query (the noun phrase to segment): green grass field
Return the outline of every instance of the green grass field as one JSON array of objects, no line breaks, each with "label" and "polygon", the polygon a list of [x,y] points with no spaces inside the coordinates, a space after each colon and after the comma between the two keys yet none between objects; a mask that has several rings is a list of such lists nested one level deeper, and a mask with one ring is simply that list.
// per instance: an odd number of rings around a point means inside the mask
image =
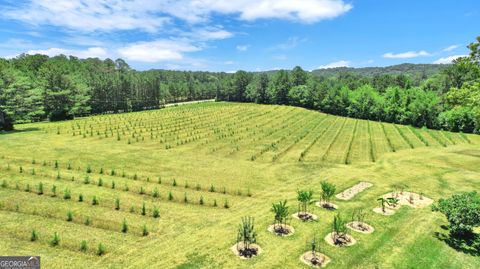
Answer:
[{"label": "green grass field", "polygon": [[[296,107],[222,103],[202,103],[143,112],[87,117],[65,122],[18,125],[16,132],[0,135],[0,254],[5,255],[40,255],[44,268],[229,268],[309,268],[298,259],[307,249],[307,241],[315,234],[323,237],[330,232],[334,213],[311,205],[312,212],[319,216],[318,222],[305,223],[294,219],[290,223],[297,231],[292,237],[280,238],[268,232],[267,227],[273,222],[272,203],[287,198],[292,213],[297,211],[296,189],[313,189],[317,200],[320,194],[320,182],[326,180],[335,183],[339,192],[363,180],[375,184],[348,201],[335,200],[342,215],[348,219],[355,208],[362,208],[368,213],[366,221],[376,229],[370,236],[352,232],[358,244],[344,248],[333,247],[322,241],[319,250],[333,260],[327,268],[480,268],[480,258],[454,249],[440,239],[439,235],[449,233],[440,226],[448,224],[443,216],[427,208],[415,209],[403,207],[391,217],[373,213],[372,209],[378,206],[377,198],[393,189],[392,185],[405,184],[409,191],[420,193],[435,200],[456,192],[478,190],[480,186],[480,136],[414,128],[406,126],[332,116]],[[250,260],[239,260],[229,249],[235,242],[236,232],[242,216],[253,216],[263,254]],[[60,237],[60,244],[54,247],[49,244],[55,231]],[[100,242],[107,249],[104,256],[95,255]],[[128,225],[128,233],[120,232],[124,219]],[[31,242],[32,228],[38,233],[38,240]],[[84,252],[79,249],[83,239],[89,248]],[[159,218],[152,217],[155,207],[161,213]],[[149,236],[142,236],[144,224],[148,228]],[[117,197],[120,202],[119,210],[114,209]],[[74,219],[66,221],[69,210]],[[43,185],[43,194],[39,194],[39,183]],[[95,195],[99,205],[91,205]],[[143,202],[146,210],[142,215]]]}]

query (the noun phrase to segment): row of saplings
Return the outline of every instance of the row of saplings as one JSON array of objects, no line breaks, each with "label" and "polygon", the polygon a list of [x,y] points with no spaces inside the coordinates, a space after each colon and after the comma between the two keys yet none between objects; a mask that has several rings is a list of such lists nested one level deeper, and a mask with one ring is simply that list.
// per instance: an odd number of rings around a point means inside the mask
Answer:
[{"label": "row of saplings", "polygon": [[[373,232],[373,227],[365,223],[365,213],[360,209],[356,209],[352,214],[351,221],[349,222],[342,218],[340,214],[335,214],[332,225],[332,232],[325,237],[325,241],[333,246],[350,246],[356,243],[355,239],[347,233],[349,228],[362,233],[369,233]],[[244,217],[238,230],[236,244],[230,249],[238,256],[244,259],[247,259],[260,254],[262,250],[257,244],[257,235],[254,228],[254,219],[251,217]],[[279,236],[290,236],[295,232],[294,227],[288,224],[290,217],[289,207],[287,205],[287,200],[277,202],[272,205],[272,211],[274,214],[274,223],[268,227],[268,231]],[[319,240],[315,235],[309,243],[309,250],[299,258],[308,265],[316,267],[321,267],[325,266],[330,262],[330,258],[319,252]],[[308,211],[308,205],[314,203],[312,191],[299,190],[297,193],[297,199],[299,202],[299,211],[291,216],[296,219],[307,222],[316,220],[319,218]],[[336,204],[330,203],[336,189],[335,185],[327,182],[322,182],[321,186],[322,190],[320,201],[316,202],[316,206],[330,210],[334,210],[338,208]]]}]

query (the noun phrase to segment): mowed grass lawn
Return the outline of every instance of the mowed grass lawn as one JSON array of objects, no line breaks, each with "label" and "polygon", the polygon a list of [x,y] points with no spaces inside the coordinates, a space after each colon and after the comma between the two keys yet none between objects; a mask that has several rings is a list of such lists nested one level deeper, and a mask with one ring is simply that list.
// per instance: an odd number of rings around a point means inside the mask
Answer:
[{"label": "mowed grass lawn", "polygon": [[[367,221],[376,231],[369,235],[351,232],[358,244],[344,248],[333,247],[322,241],[319,250],[333,259],[328,268],[480,268],[480,257],[454,250],[437,237],[448,232],[441,226],[448,224],[443,216],[427,208],[417,209],[403,207],[393,216],[383,216],[373,213],[372,209],[378,206],[377,198],[393,189],[393,185],[406,184],[409,191],[420,193],[435,200],[453,193],[480,189],[480,136],[443,132],[339,117],[287,106],[268,106],[251,104],[205,103],[145,112],[89,117],[66,122],[19,125],[16,132],[0,135],[0,255],[41,255],[44,268],[245,268],[308,268],[299,261],[300,255],[308,250],[307,242],[315,235],[322,238],[330,232],[334,213],[310,205],[312,212],[319,216],[318,222],[304,223],[294,219],[290,223],[297,230],[293,236],[285,238],[276,237],[266,230],[274,219],[270,209],[273,202],[287,199],[292,213],[297,212],[296,190],[313,189],[317,200],[320,194],[320,181],[327,180],[336,184],[338,193],[361,181],[367,181],[375,184],[349,201],[334,200],[344,218],[349,219],[354,209],[361,208],[368,212]],[[248,261],[238,259],[229,249],[235,242],[237,229],[242,216],[253,216],[263,254]],[[53,248],[49,243],[55,231],[60,237],[60,244]],[[106,247],[105,256],[96,256],[96,250],[100,243]],[[38,233],[38,241],[30,242],[32,228]],[[88,251],[79,251],[82,240],[87,241]],[[127,234],[120,232],[125,219],[128,226]],[[152,217],[155,209],[159,210],[160,218]],[[120,208],[116,211],[115,198],[120,200]],[[145,225],[150,235],[141,236]],[[69,210],[73,216],[72,221],[66,221]],[[43,185],[43,194],[39,194],[39,183]],[[99,205],[91,205],[94,195]],[[145,203],[145,216],[141,211]],[[71,195],[65,200],[65,192]]]}]

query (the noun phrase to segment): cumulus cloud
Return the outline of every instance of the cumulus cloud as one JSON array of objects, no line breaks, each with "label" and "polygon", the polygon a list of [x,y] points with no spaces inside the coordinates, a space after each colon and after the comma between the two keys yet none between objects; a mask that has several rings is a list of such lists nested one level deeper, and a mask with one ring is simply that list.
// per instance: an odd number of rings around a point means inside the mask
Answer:
[{"label": "cumulus cloud", "polygon": [[148,32],[155,32],[177,18],[192,24],[208,22],[212,14],[219,14],[232,15],[241,20],[274,19],[283,19],[307,23],[317,22],[324,19],[334,18],[347,12],[353,7],[342,0],[304,0],[300,1],[284,0],[164,0],[157,1],[139,0],[31,0],[24,4],[20,4],[9,8],[3,8],[2,13],[6,17],[36,25],[52,25],[85,32],[139,29]]},{"label": "cumulus cloud", "polygon": [[108,57],[108,53],[107,50],[101,47],[93,47],[83,50],[77,50],[58,48],[52,48],[41,50],[30,50],[25,53],[30,55],[39,54],[47,55],[51,57],[59,55],[75,56],[79,58],[99,58],[103,59]]},{"label": "cumulus cloud", "polygon": [[432,63],[434,64],[449,64],[453,62],[453,60],[454,60],[461,57],[466,57],[469,55],[451,55],[453,56],[443,57],[445,58],[440,58],[437,60]]},{"label": "cumulus cloud", "polygon": [[431,54],[423,50],[419,51],[411,51],[400,53],[394,54],[396,53],[391,53],[391,52],[383,54],[383,56],[381,57],[392,59],[405,59],[414,58],[418,57],[431,56]]},{"label": "cumulus cloud", "polygon": [[341,60],[339,61],[333,62],[325,65],[321,65],[316,69],[325,69],[341,67],[348,67],[350,66],[350,62],[345,60]]},{"label": "cumulus cloud", "polygon": [[157,41],[145,42],[139,42],[131,44],[117,50],[118,54],[127,59],[132,61],[149,62],[167,61],[176,60],[181,60],[184,58],[183,53],[188,52],[193,52],[201,50],[201,48],[190,43],[191,42],[180,40],[155,40]]}]

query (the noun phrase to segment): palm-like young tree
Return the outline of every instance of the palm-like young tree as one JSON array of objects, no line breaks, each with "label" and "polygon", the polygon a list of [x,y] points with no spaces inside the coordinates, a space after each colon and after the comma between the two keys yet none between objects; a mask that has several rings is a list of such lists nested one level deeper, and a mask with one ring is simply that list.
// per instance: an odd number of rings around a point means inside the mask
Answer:
[{"label": "palm-like young tree", "polygon": [[[254,220],[251,216],[242,218],[242,223],[239,227],[237,235],[236,246],[237,246],[237,250],[241,256],[249,258],[257,254],[257,249],[250,245],[257,243],[257,236],[254,230]],[[239,245],[240,241],[243,244],[241,248]]]},{"label": "palm-like young tree", "polygon": [[300,203],[301,208],[300,209],[300,213],[307,214],[308,214],[308,205],[312,203],[313,197],[313,191],[309,190],[310,191],[298,190],[297,193],[297,199]]},{"label": "palm-like young tree", "polygon": [[383,212],[385,213],[385,205],[387,201],[385,198],[381,197],[376,200],[379,201],[381,205],[382,211]]},{"label": "palm-like young tree", "polygon": [[[286,200],[282,201],[277,202],[279,203],[274,203],[272,206],[272,213],[273,211],[275,215],[274,218],[274,229],[277,233],[278,230],[280,233],[284,233],[284,227],[286,226],[287,220],[289,213],[289,211]],[[280,227],[276,226],[280,224]]]},{"label": "palm-like young tree", "polygon": [[340,214],[336,214],[338,215],[334,216],[334,220],[332,226],[332,238],[335,244],[342,244],[347,243],[350,241],[347,236],[347,229],[345,220],[343,219],[342,218]]}]

